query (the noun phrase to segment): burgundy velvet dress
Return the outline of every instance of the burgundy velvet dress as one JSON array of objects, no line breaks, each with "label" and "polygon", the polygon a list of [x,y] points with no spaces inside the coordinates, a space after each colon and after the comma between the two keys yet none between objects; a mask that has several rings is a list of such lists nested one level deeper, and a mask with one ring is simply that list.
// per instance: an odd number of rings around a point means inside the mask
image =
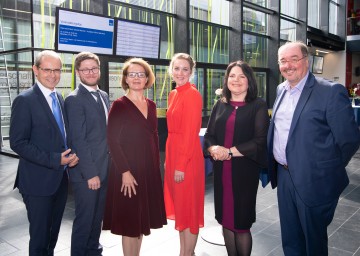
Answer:
[{"label": "burgundy velvet dress", "polygon": [[[110,111],[108,121],[108,140],[111,157],[111,163],[106,204],[103,227],[104,230],[111,230],[112,233],[131,237],[137,237],[142,234],[149,235],[151,228],[160,228],[167,223],[166,218],[160,169],[158,135],[157,127],[156,106],[154,102],[147,99],[148,107],[148,115],[146,119],[135,105],[125,96],[114,102]],[[122,178],[122,173],[130,170],[138,184],[136,187],[136,194],[130,198],[121,192]]]}]

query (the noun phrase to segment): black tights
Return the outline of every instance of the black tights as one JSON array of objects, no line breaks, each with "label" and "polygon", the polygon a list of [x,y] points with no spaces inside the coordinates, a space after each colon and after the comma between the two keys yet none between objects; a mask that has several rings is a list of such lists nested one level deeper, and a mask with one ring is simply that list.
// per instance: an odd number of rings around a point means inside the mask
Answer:
[{"label": "black tights", "polygon": [[230,230],[223,227],[223,234],[225,242],[226,249],[228,254],[228,256],[250,256],[252,248],[252,239],[251,232],[241,233],[234,232]]}]

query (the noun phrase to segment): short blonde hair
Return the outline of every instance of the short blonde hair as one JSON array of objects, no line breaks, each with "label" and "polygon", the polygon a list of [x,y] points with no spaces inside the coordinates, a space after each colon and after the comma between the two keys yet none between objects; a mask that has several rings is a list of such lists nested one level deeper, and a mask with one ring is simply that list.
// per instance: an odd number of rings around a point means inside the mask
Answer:
[{"label": "short blonde hair", "polygon": [[154,84],[155,80],[155,76],[150,66],[146,61],[141,58],[132,58],[130,59],[129,59],[125,62],[123,67],[121,84],[123,89],[125,90],[129,89],[129,85],[126,82],[126,77],[128,73],[128,69],[130,66],[131,65],[136,64],[141,66],[144,68],[147,79],[147,82],[145,86],[145,89],[149,88]]}]

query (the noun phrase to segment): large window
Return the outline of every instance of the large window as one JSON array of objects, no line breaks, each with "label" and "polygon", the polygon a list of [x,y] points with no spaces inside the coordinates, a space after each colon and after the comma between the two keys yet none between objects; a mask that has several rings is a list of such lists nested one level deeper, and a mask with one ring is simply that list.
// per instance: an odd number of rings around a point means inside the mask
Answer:
[{"label": "large window", "polygon": [[[0,16],[1,23],[0,23],[2,31],[1,40],[3,40],[4,45],[0,45],[2,49],[6,51],[11,50],[28,47],[31,47],[31,19],[30,4],[24,4],[17,8],[16,1],[2,0],[1,7],[2,9],[0,13],[1,17]],[[14,56],[8,56],[10,61]]]},{"label": "large window", "polygon": [[295,41],[296,39],[296,23],[282,19],[280,21],[280,39],[288,41]]},{"label": "large window", "polygon": [[190,54],[194,57],[196,61],[203,62],[211,63],[228,64],[229,60],[229,30],[226,28],[213,25],[195,22],[190,22]]},{"label": "large window", "polygon": [[336,34],[334,35],[338,35],[338,21],[339,9],[338,0],[332,0],[330,1],[329,2],[329,33]]},{"label": "large window", "polygon": [[248,2],[264,7],[268,7],[269,5],[269,0],[246,0],[244,1]]},{"label": "large window", "polygon": [[134,5],[142,7],[144,7],[156,10],[170,13],[174,13],[174,7],[175,9],[174,2],[176,1],[172,0],[112,0],[111,3],[117,3],[115,2],[130,4],[130,5]]},{"label": "large window", "polygon": [[203,114],[208,115],[209,115],[212,108],[215,103],[218,99],[219,98],[215,93],[216,89],[219,89],[223,87],[224,78],[225,74],[225,70],[213,69],[207,69],[207,73],[206,82],[207,80],[206,87],[206,102],[203,103],[204,107],[208,112]]},{"label": "large window", "polygon": [[243,23],[243,29],[246,31],[267,35],[267,24],[268,23],[267,18],[268,18],[267,14],[257,11],[253,10],[249,8],[244,8],[243,11],[243,18],[244,16]]},{"label": "large window", "polygon": [[229,26],[229,2],[224,0],[190,0],[190,18],[209,22],[222,25]]},{"label": "large window", "polygon": [[308,1],[308,16],[307,21],[309,26],[311,26],[315,28],[319,28],[320,27],[319,22],[319,8],[320,10],[319,4],[319,0],[311,0],[313,1]]},{"label": "large window", "polygon": [[[293,17],[293,18],[298,19],[298,1],[296,0],[281,0],[280,7],[281,5],[281,13],[288,16]],[[303,0],[302,2],[304,2]],[[310,2],[309,0],[308,2]]]},{"label": "large window", "polygon": [[255,67],[267,67],[267,43],[268,39],[266,37],[262,36],[258,36],[244,33],[243,36],[243,53],[244,59],[250,66]]},{"label": "large window", "polygon": [[266,80],[266,73],[264,72],[255,72],[255,77],[258,87],[258,96],[265,100],[266,100],[267,91]]}]

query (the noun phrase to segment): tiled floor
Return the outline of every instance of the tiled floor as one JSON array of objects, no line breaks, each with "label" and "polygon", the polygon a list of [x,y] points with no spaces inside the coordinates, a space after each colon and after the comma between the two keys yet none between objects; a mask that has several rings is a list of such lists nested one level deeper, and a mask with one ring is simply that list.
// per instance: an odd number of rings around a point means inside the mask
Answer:
[{"label": "tiled floor", "polygon": [[[0,155],[0,256],[20,256],[27,255],[28,238],[28,225],[25,207],[17,190],[12,190],[18,159]],[[350,179],[350,184],[343,193],[339,202],[334,219],[328,230],[329,238],[329,255],[337,256],[360,255],[360,150],[351,161],[347,168]],[[276,194],[268,185],[265,189],[259,187],[257,205],[257,221],[252,228],[253,242],[253,248],[252,255],[263,256],[269,255],[274,256],[283,255],[281,244]],[[213,203],[213,193],[211,177],[208,177],[206,181],[205,208],[205,228],[201,230],[196,250],[196,256],[226,256],[225,247],[206,242],[203,238],[210,240],[217,238],[221,240],[221,232],[214,218]],[[148,256],[164,256],[179,255],[178,233],[173,229],[173,223],[169,222],[167,226],[159,230],[154,230],[150,236],[144,237],[141,255]],[[56,249],[56,256],[69,256],[70,241],[72,222],[74,215],[74,203],[70,192],[64,216],[59,239]],[[103,256],[122,255],[121,238],[108,232],[103,232],[101,238],[104,249]]]}]

